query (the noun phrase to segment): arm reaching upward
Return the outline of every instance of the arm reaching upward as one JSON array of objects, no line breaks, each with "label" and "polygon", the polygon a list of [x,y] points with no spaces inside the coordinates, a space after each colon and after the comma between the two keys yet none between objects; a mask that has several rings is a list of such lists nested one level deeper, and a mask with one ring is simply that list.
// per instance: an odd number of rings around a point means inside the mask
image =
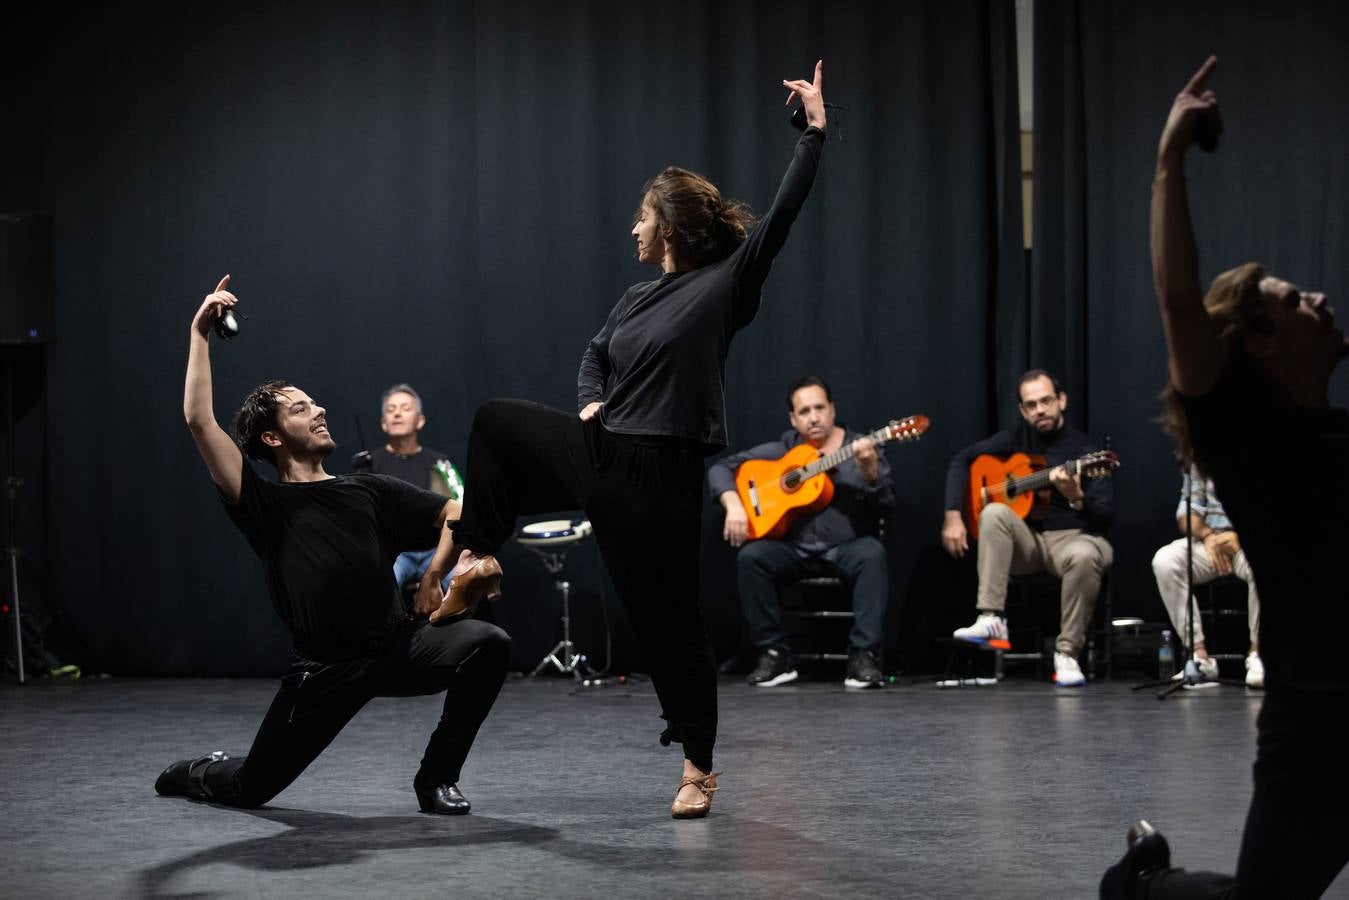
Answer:
[{"label": "arm reaching upward", "polygon": [[813,81],[783,80],[783,86],[789,87],[788,105],[799,96],[805,110],[808,127],[798,141],[793,156],[773,203],[732,257],[737,287],[737,298],[734,314],[737,328],[745,326],[758,314],[761,290],[776,256],[782,250],[791,229],[811,189],[818,169],[825,136],[826,126],[822,93],[823,60],[816,63]]},{"label": "arm reaching upward", "polygon": [[241,450],[216,421],[213,409],[213,396],[208,337],[213,324],[225,309],[237,304],[237,298],[225,289],[231,276],[226,275],[219,283],[215,291],[206,297],[193,319],[189,339],[189,351],[184,394],[184,416],[193,438],[213,480],[231,504],[238,501],[241,488],[243,460]]},{"label": "arm reaching upward", "polygon": [[1222,131],[1216,95],[1204,86],[1218,62],[1211,55],[1176,97],[1160,139],[1152,196],[1150,222],[1150,241],[1155,289],[1160,306],[1172,384],[1182,395],[1197,396],[1208,392],[1217,381],[1226,362],[1218,331],[1205,312],[1198,270],[1198,258],[1185,185],[1184,154],[1196,140],[1196,126],[1201,117],[1208,117],[1216,133]]}]

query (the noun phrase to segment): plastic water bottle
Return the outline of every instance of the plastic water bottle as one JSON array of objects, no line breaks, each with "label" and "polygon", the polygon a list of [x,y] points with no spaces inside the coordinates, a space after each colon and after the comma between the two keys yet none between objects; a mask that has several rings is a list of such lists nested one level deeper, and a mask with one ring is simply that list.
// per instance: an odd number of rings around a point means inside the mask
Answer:
[{"label": "plastic water bottle", "polygon": [[1161,643],[1158,649],[1158,680],[1169,680],[1174,676],[1176,671],[1173,651],[1171,631],[1164,629],[1161,633]]}]

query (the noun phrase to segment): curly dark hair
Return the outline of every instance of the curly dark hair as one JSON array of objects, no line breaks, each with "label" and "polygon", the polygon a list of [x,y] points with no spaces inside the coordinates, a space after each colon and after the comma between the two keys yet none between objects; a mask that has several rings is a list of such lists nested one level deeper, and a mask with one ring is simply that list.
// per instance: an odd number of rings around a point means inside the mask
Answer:
[{"label": "curly dark hair", "polygon": [[248,457],[276,465],[276,458],[273,450],[262,441],[261,436],[266,431],[278,429],[277,410],[282,402],[277,393],[293,386],[291,382],[284,380],[267,380],[254,387],[245,398],[233,421],[233,434],[236,441]]},{"label": "curly dark hair", "polygon": [[[1246,356],[1242,343],[1246,335],[1268,333],[1272,326],[1268,317],[1266,301],[1259,285],[1268,272],[1259,263],[1249,262],[1216,276],[1203,300],[1206,313],[1219,329],[1219,337],[1228,355],[1227,367],[1248,366],[1251,373],[1258,373],[1259,369]],[[1204,460],[1196,458],[1184,409],[1174,385],[1168,382],[1160,396],[1164,408],[1158,420],[1176,444],[1177,454],[1186,465],[1194,464],[1207,474]]]},{"label": "curly dark hair", "polygon": [[748,206],[738,200],[726,200],[712,182],[700,174],[677,167],[667,167],[643,187],[643,203],[655,211],[660,229],[673,244],[677,255],[697,269],[728,257],[745,239],[755,220]]}]

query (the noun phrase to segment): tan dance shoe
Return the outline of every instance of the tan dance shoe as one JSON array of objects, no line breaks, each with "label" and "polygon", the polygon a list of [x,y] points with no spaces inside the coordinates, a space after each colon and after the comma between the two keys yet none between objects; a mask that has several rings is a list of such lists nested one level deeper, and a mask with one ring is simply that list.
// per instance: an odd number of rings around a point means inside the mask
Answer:
[{"label": "tan dance shoe", "polygon": [[[681,780],[676,797],[671,808],[672,817],[678,819],[700,818],[707,816],[710,810],[713,793],[718,790],[717,784],[718,772],[702,776],[686,776]],[[701,800],[690,803],[683,802],[678,799],[678,793],[687,785],[694,785],[702,794]]]},{"label": "tan dance shoe", "polygon": [[471,616],[482,599],[496,600],[501,593],[502,568],[494,556],[488,555],[479,558],[467,569],[454,575],[440,607],[430,615],[429,620],[434,624]]}]

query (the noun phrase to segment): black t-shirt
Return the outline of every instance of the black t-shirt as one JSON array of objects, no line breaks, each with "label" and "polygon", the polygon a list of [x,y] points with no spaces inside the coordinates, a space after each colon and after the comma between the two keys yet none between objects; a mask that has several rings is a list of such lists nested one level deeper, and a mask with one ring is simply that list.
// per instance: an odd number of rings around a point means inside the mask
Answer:
[{"label": "black t-shirt", "polygon": [[230,517],[263,561],[268,589],[275,608],[292,635],[297,653],[316,662],[338,662],[372,655],[403,616],[403,609],[392,567],[398,552],[434,547],[440,535],[434,525],[446,499],[388,476],[367,474],[347,475],[317,482],[281,483],[261,479],[245,460],[239,502],[233,505],[222,499]]},{"label": "black t-shirt", "polygon": [[389,475],[424,489],[430,490],[444,496],[448,495],[445,479],[433,470],[435,465],[439,460],[448,460],[448,455],[429,447],[422,446],[416,454],[402,454],[391,452],[385,446],[371,451],[371,473]]},{"label": "black t-shirt", "polygon": [[1260,649],[1269,689],[1349,690],[1349,668],[1337,650],[1333,624],[1349,605],[1349,582],[1346,578],[1345,554],[1349,546],[1349,415],[1343,410],[1286,407],[1271,397],[1267,381],[1244,356],[1236,356],[1214,389],[1200,398],[1181,397],[1196,458],[1212,478],[1251,567],[1261,600]]}]

